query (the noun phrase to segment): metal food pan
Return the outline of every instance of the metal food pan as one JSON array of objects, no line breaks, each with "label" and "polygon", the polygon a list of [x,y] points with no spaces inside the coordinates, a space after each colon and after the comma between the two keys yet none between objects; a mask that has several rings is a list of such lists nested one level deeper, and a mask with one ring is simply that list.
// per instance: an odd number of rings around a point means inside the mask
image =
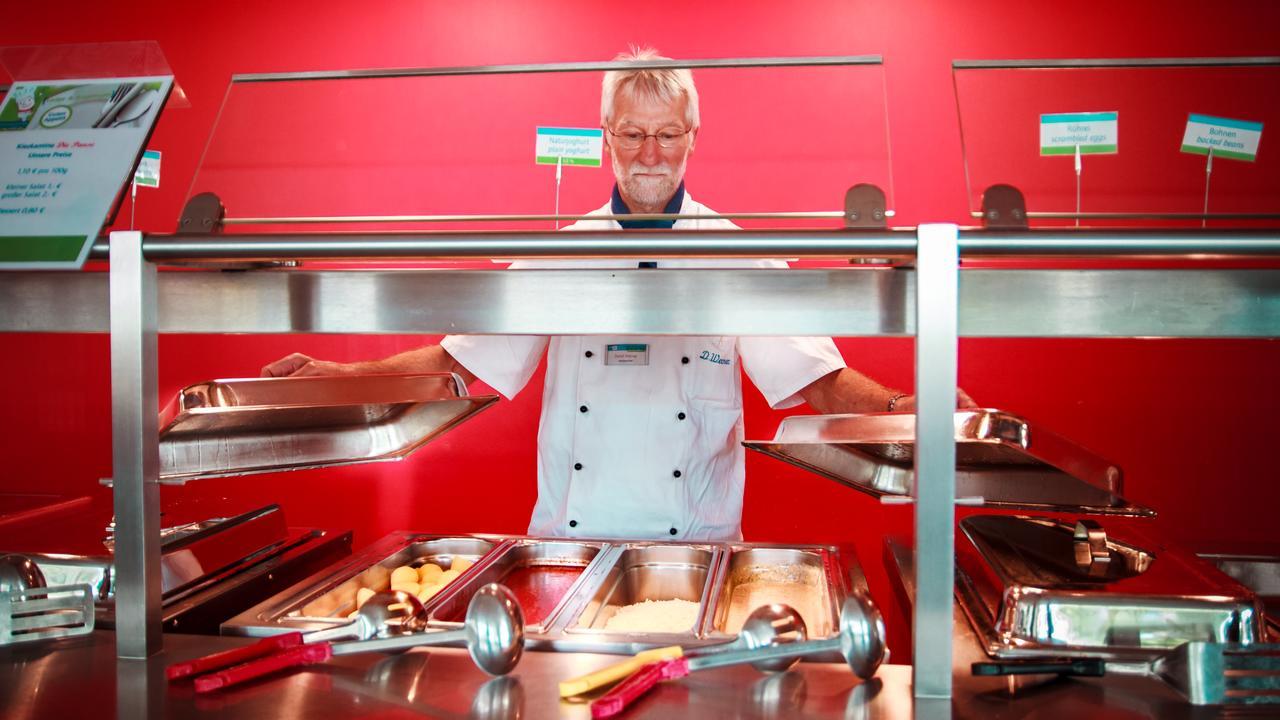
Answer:
[{"label": "metal food pan", "polygon": [[550,627],[576,590],[588,576],[587,569],[600,554],[605,544],[600,542],[520,540],[506,546],[468,577],[465,583],[457,583],[454,590],[441,598],[429,615],[430,623],[438,625],[458,625],[464,620],[469,602],[477,590],[490,582],[503,584],[514,593],[524,612],[527,632],[541,632]]},{"label": "metal food pan", "polygon": [[963,539],[957,538],[956,596],[990,656],[1001,658],[1095,656],[1118,660],[1150,658],[1188,641],[1253,643],[1263,640],[1260,608],[1251,592],[1203,560],[1151,537],[1139,523],[1119,518],[1106,519],[1106,528],[1091,519],[1072,524],[1049,518],[1005,516],[971,516],[960,523]]},{"label": "metal food pan", "polygon": [[[715,546],[693,545],[629,544],[623,547],[584,609],[565,628],[566,633],[594,633],[615,636],[643,636],[653,642],[671,644],[695,637],[704,620],[713,586],[714,572],[719,554]],[[699,604],[697,614],[686,631],[672,632],[627,631],[607,627],[611,618],[624,608],[647,601],[660,601],[682,600]]]},{"label": "metal food pan", "polygon": [[[458,560],[467,560],[478,568],[489,554],[505,545],[502,538],[491,536],[429,536],[400,532],[387,536],[352,556],[349,561],[326,574],[306,579],[223,624],[223,634],[261,635],[300,629],[304,630],[319,629],[347,620],[347,615],[354,611],[356,594],[362,586],[378,592],[389,589],[391,572],[397,567],[406,565],[417,568],[427,563],[434,563],[446,570],[453,569]],[[443,590],[424,604],[429,608],[446,594]],[[471,572],[469,568],[453,581],[463,580]]]},{"label": "metal food pan", "polygon": [[344,618],[355,610],[355,597],[359,588],[363,587],[378,592],[390,590],[390,574],[397,567],[406,566],[418,568],[431,562],[446,571],[453,570],[458,560],[466,560],[473,565],[493,549],[494,543],[483,539],[454,537],[415,542],[346,579],[336,587],[316,595],[288,612],[288,617],[317,618]]},{"label": "metal food pan", "polygon": [[805,621],[808,637],[819,638],[831,636],[838,628],[840,604],[844,595],[832,549],[822,547],[792,548],[733,545],[722,563],[716,588],[714,609],[707,613],[703,636],[737,636],[746,619],[758,606],[774,603],[786,604],[797,610]]},{"label": "metal food pan", "polygon": [[[1123,475],[1119,467],[1047,429],[1008,412],[992,409],[965,409],[954,413],[957,496],[995,508],[1063,511],[1121,516],[1153,516],[1153,510],[1133,504],[1123,497]],[[784,418],[772,441],[745,441],[742,445],[876,497],[909,497],[912,491],[916,417],[911,412],[798,416]]]},{"label": "metal food pan", "polygon": [[453,373],[405,374],[231,379],[213,380],[183,388],[160,414],[160,481],[178,483],[195,479],[321,467],[381,460],[399,460],[498,401],[496,395],[469,395],[463,381]]}]

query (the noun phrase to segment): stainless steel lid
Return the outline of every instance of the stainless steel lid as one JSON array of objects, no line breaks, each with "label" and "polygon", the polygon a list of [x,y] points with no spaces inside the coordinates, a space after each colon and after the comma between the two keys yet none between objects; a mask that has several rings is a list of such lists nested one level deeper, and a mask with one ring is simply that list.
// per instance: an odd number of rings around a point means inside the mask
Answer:
[{"label": "stainless steel lid", "polygon": [[[988,507],[1056,511],[1109,515],[1154,516],[1154,510],[1132,504],[1122,497],[1122,474],[1120,468],[1062,437],[1011,413],[990,409],[975,409],[955,412],[956,470],[956,495]],[[746,441],[744,446],[782,460],[871,495],[909,497],[912,493],[915,415],[910,413],[880,413],[876,414],[797,416],[784,419],[772,441]]]},{"label": "stainless steel lid", "polygon": [[321,467],[402,458],[497,401],[497,395],[469,395],[462,380],[453,373],[234,379],[213,380],[183,388],[160,415],[160,481],[181,483],[193,479]]},{"label": "stainless steel lid", "polygon": [[977,515],[962,519],[956,544],[957,598],[991,655],[1004,658],[1077,655],[1113,658],[1144,657],[1193,641],[1253,643],[1264,640],[1260,608],[1253,593],[1196,556],[1162,539],[1148,521],[1125,518],[1062,520],[1053,518],[1004,515]]}]

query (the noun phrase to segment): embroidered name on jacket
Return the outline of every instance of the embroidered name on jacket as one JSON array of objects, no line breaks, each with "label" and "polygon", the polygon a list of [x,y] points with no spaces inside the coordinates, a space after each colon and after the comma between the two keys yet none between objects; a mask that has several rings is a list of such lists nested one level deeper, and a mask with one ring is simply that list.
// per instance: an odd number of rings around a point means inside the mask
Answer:
[{"label": "embroidered name on jacket", "polygon": [[723,358],[720,354],[703,350],[699,356],[700,359],[717,364],[724,365],[729,365],[731,362],[729,358]]}]

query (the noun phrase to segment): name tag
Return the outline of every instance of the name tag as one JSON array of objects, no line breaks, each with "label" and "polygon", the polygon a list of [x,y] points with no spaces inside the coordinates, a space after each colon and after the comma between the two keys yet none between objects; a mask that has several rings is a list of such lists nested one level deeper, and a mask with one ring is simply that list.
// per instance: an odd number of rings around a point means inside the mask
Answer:
[{"label": "name tag", "polygon": [[630,365],[647,366],[649,362],[649,346],[645,344],[612,344],[606,346],[605,365]]}]

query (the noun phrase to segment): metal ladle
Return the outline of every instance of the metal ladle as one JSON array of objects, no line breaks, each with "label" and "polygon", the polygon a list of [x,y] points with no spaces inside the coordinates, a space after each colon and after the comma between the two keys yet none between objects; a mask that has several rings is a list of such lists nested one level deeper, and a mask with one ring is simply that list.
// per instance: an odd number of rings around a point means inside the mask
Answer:
[{"label": "metal ladle", "polygon": [[780,644],[760,648],[727,652],[688,660],[688,670],[692,671],[738,664],[798,658],[837,650],[856,675],[863,679],[871,678],[886,656],[884,623],[879,610],[864,592],[856,590],[843,602],[838,633],[828,638]]},{"label": "metal ladle", "polygon": [[[737,637],[731,641],[716,645],[691,649],[684,652],[684,657],[691,658],[717,655],[729,652],[752,650],[788,642],[803,642],[807,640],[807,626],[801,615],[789,605],[775,603],[758,607],[749,615]],[[770,673],[785,672],[801,660],[798,656],[787,658],[773,658],[751,662],[752,666],[761,672]]]},{"label": "metal ladle", "polygon": [[[416,596],[403,591],[380,592],[372,596],[358,609],[356,618],[350,622],[330,628],[304,634],[304,642],[310,644],[325,641],[348,639],[366,640],[385,634],[391,625],[390,621],[400,617],[400,627],[406,632],[416,632],[426,627],[426,614],[424,606]],[[397,605],[404,605],[407,609],[392,609]]]},{"label": "metal ladle", "polygon": [[366,652],[401,650],[416,647],[443,645],[464,642],[475,664],[490,675],[505,675],[519,663],[524,647],[524,614],[513,593],[504,586],[492,582],[478,590],[469,601],[463,628],[455,630],[408,634],[332,645],[332,655],[340,655]]},{"label": "metal ladle", "polygon": [[842,606],[838,635],[825,639],[779,644],[761,648],[731,651],[688,659],[682,657],[663,661],[647,666],[590,705],[593,719],[614,716],[662,680],[682,678],[693,671],[770,660],[797,658],[837,650],[857,675],[864,679],[871,678],[885,657],[884,628],[882,617],[872,601],[861,591],[855,590]]},{"label": "metal ladle", "polygon": [[[759,648],[778,643],[787,635],[792,642],[808,639],[806,625],[799,613],[790,606],[782,604],[771,604],[757,607],[744,623],[737,637],[733,640],[715,645],[688,649],[672,646],[643,651],[625,660],[578,677],[563,681],[559,685],[560,695],[564,698],[577,697],[627,678],[648,663],[678,657],[691,658]],[[799,658],[764,659],[752,665],[758,670],[767,673],[787,671]]]}]

